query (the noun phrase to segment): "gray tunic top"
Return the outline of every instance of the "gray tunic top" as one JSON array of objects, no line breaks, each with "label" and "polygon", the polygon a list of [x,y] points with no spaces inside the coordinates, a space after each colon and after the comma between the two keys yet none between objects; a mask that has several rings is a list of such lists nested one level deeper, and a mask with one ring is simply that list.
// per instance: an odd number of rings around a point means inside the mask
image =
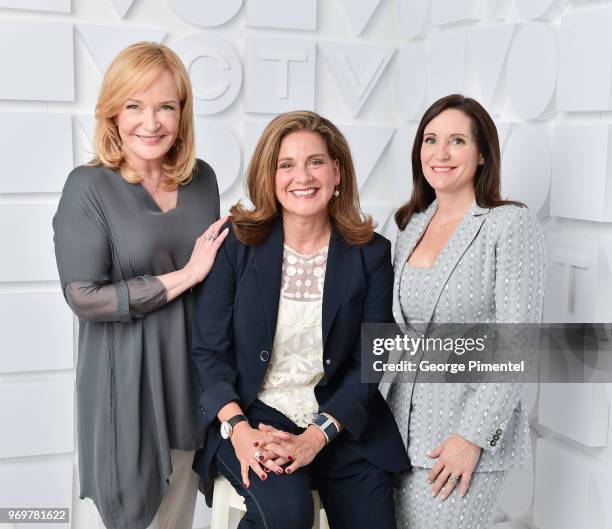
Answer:
[{"label": "gray tunic top", "polygon": [[155,276],[178,270],[188,262],[196,239],[219,215],[219,195],[214,171],[205,163],[199,160],[191,183],[179,187],[176,208],[165,213],[161,211],[144,187],[128,183],[119,173],[104,167],[78,167],[69,174],[53,223],[56,259],[65,298],[80,320],[77,372],[77,409],[81,497],[93,498],[106,527],[113,529],[141,529],[148,525],[158,509],[172,471],[170,449],[194,450],[201,445],[202,437],[197,420],[197,399],[190,357],[192,298],[190,291],[168,303],[164,286]]}]

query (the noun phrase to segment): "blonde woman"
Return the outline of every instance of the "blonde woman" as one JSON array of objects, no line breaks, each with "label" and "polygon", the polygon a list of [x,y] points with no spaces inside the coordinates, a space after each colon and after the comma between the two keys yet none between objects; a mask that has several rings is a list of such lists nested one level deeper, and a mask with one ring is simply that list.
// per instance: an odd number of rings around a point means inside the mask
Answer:
[{"label": "blonde woman", "polygon": [[191,288],[207,276],[227,232],[219,233],[219,195],[214,171],[204,162],[195,158],[191,88],[185,68],[170,48],[153,43],[137,43],[122,51],[109,66],[104,78],[96,107],[95,158],[91,163],[75,168],[68,177],[53,223],[56,256],[64,297],[80,321],[77,385],[79,464],[82,497],[92,497],[108,529],[191,528],[197,488],[197,476],[191,469],[194,451],[203,441],[197,418],[196,394],[190,358]]}]

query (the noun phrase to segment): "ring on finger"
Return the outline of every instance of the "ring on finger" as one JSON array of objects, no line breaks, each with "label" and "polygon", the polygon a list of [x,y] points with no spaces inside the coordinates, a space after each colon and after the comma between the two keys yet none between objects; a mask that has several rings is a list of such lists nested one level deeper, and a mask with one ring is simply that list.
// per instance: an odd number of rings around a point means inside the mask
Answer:
[{"label": "ring on finger", "polygon": [[451,474],[448,479],[450,481],[454,481],[452,482],[456,483],[460,480],[460,476],[455,476]]},{"label": "ring on finger", "polygon": [[258,450],[259,451],[256,451],[254,455],[256,460],[259,461],[261,461],[263,458],[264,457],[262,452]]},{"label": "ring on finger", "polygon": [[217,237],[211,234],[207,234],[206,239],[211,242],[213,242],[216,238]]}]

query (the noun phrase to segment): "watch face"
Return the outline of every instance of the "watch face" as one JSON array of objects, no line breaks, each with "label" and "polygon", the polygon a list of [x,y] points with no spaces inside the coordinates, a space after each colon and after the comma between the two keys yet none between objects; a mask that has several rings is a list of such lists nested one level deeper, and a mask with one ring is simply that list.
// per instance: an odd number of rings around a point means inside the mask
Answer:
[{"label": "watch face", "polygon": [[223,439],[229,439],[231,435],[232,431],[232,426],[226,421],[225,421],[221,423],[220,432]]}]

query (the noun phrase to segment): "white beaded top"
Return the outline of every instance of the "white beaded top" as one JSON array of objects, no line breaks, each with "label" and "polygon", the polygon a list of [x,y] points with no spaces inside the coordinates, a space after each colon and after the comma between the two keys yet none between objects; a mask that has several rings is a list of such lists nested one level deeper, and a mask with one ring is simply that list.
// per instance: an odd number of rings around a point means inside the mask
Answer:
[{"label": "white beaded top", "polygon": [[318,405],[314,393],[314,388],[323,375],[322,310],[323,289],[327,259],[328,248],[326,247],[311,255],[300,254],[285,244],[283,256],[281,292],[276,329],[270,364],[258,395],[259,400],[283,413],[299,426],[305,427],[311,423],[318,410]]}]

